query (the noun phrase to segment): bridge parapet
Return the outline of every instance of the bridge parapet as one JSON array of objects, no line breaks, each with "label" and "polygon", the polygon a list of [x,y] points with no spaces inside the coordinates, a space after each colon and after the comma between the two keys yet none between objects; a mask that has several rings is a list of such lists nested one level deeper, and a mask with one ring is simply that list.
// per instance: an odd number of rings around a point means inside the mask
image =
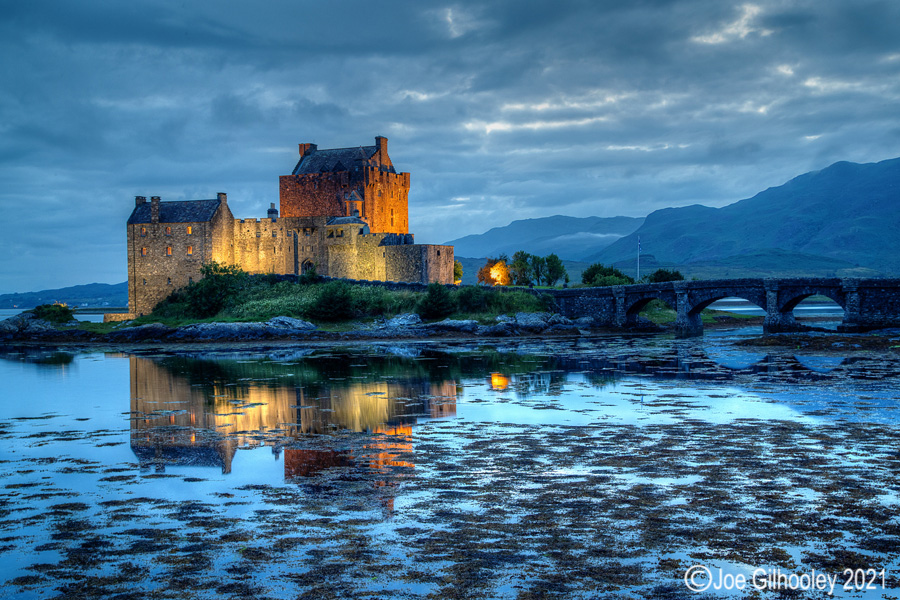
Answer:
[{"label": "bridge parapet", "polygon": [[790,331],[803,328],[794,318],[793,310],[805,297],[821,295],[832,299],[846,311],[841,330],[856,331],[887,327],[900,327],[900,279],[780,278],[747,278],[742,279],[686,281],[593,288],[576,288],[549,291],[556,300],[562,314],[572,318],[591,316],[604,326],[625,328],[636,325],[638,312],[651,300],[660,299],[676,310],[676,333],[686,337],[702,334],[701,311],[715,301],[727,297],[743,298],[763,308],[766,313],[764,327],[767,332]]}]

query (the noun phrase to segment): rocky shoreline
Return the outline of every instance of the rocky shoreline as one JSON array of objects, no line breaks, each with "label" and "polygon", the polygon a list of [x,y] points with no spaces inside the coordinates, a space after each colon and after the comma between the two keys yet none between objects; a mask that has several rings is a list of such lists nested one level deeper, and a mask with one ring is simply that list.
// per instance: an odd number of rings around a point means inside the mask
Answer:
[{"label": "rocky shoreline", "polygon": [[[170,343],[199,343],[261,341],[324,341],[433,338],[438,337],[514,337],[527,335],[572,336],[589,334],[595,326],[594,320],[589,317],[571,320],[554,313],[519,313],[514,316],[500,315],[493,324],[485,325],[475,320],[446,319],[441,321],[426,323],[416,313],[407,313],[375,323],[359,323],[357,327],[346,331],[330,331],[319,329],[314,323],[289,317],[276,317],[264,322],[223,322],[199,323],[176,327],[156,323],[131,327],[124,326],[106,333],[91,332],[72,325],[56,325],[37,318],[26,312],[0,322],[0,342],[77,343],[102,343],[125,344],[149,342]],[[648,321],[642,330],[659,331],[663,330]]]}]

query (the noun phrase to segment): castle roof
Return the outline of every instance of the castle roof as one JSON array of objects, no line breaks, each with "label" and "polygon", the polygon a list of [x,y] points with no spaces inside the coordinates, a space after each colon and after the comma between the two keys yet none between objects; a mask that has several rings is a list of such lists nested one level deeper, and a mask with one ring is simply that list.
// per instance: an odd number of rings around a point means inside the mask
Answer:
[{"label": "castle roof", "polygon": [[[356,166],[371,166],[376,167],[380,166],[374,158],[378,150],[377,145],[348,148],[313,150],[302,156],[293,171],[293,175],[348,171],[353,171]],[[387,170],[393,173],[395,168],[391,167]]]},{"label": "castle roof", "polygon": [[326,226],[343,225],[355,224],[364,225],[368,225],[365,221],[358,217],[354,216],[346,216],[342,217],[334,217],[330,219],[326,222]]},{"label": "castle roof", "polygon": [[[218,209],[221,203],[220,199],[211,199],[207,200],[175,201],[159,201],[159,223],[205,222],[210,221]],[[146,202],[136,206],[128,220],[128,224],[136,224],[151,223],[151,202]]]}]

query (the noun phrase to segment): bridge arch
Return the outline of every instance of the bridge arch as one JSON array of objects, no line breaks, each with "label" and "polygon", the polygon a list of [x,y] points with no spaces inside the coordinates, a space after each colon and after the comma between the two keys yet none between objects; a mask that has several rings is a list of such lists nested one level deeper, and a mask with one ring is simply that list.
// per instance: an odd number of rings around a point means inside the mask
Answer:
[{"label": "bridge arch", "polygon": [[784,313],[792,313],[799,303],[808,298],[817,295],[829,298],[844,310],[845,316],[847,311],[846,300],[843,294],[834,289],[821,289],[810,292],[803,291],[795,295],[788,296],[784,301],[780,303],[779,310]]},{"label": "bridge arch", "polygon": [[625,327],[632,327],[637,325],[640,312],[649,304],[655,300],[659,300],[673,310],[677,310],[676,298],[674,293],[669,290],[647,290],[649,291],[628,294],[625,299]]}]

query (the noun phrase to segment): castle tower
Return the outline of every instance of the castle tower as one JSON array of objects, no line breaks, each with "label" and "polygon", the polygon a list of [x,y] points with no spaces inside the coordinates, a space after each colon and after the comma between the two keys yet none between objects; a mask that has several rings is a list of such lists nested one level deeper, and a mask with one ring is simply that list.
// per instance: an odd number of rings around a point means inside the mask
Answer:
[{"label": "castle tower", "polygon": [[319,150],[317,144],[305,143],[299,145],[300,159],[291,174],[280,177],[280,212],[282,217],[351,217],[355,213],[369,225],[372,232],[405,234],[409,232],[408,213],[409,173],[397,173],[387,152],[387,138],[378,135],[373,146]]}]

